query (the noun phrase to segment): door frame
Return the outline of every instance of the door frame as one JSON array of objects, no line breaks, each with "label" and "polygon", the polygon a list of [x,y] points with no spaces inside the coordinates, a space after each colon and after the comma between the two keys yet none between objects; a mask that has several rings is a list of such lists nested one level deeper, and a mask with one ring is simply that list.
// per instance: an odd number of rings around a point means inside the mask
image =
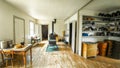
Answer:
[{"label": "door frame", "polygon": [[[71,21],[73,22],[69,23],[69,42],[70,46],[75,54],[76,52],[77,54],[76,50],[77,48],[75,47],[77,47],[76,43],[77,39],[77,22],[75,21]],[[71,45],[70,43],[71,40]],[[70,37],[71,35],[71,39]],[[70,32],[70,30],[71,30],[71,31]],[[70,33],[71,33],[71,34],[70,35]]]},{"label": "door frame", "polygon": [[22,20],[24,25],[23,24],[24,28],[24,43],[25,41],[25,19],[22,18],[17,16],[13,15],[13,42],[16,43],[16,39],[15,35],[16,37],[15,32],[15,19],[17,19]]},{"label": "door frame", "polygon": [[76,50],[77,50],[76,46],[77,47],[76,43],[77,39],[77,21],[75,21],[75,35],[74,46],[74,53],[78,53],[77,52]]}]

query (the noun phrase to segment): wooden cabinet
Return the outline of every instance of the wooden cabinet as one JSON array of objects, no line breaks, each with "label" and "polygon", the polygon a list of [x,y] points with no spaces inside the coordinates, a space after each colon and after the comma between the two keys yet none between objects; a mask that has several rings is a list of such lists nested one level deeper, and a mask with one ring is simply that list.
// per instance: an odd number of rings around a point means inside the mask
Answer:
[{"label": "wooden cabinet", "polygon": [[98,44],[96,43],[82,43],[82,56],[85,58],[92,57],[96,57],[98,52],[98,47],[97,49]]}]

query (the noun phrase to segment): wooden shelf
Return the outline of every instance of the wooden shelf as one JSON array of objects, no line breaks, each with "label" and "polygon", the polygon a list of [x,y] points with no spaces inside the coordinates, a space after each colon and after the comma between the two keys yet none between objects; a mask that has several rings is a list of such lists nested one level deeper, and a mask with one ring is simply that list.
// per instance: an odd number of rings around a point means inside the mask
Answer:
[{"label": "wooden shelf", "polygon": [[82,33],[86,33],[97,32],[108,32],[106,31],[82,31]]},{"label": "wooden shelf", "polygon": [[[83,15],[82,27],[83,29],[82,28],[82,33],[86,33],[89,35],[87,36],[83,36],[81,37],[85,40],[83,41],[100,41],[106,39],[113,39],[114,41],[115,37],[118,41],[120,37],[118,37],[120,33],[120,31],[118,31],[119,29],[118,30],[119,26],[120,25],[118,25],[120,21],[120,17],[115,18],[111,17],[106,17],[92,16]],[[104,33],[105,36],[95,36],[96,35],[100,35],[97,33]],[[110,32],[110,34],[111,35],[117,35],[115,36],[106,36],[108,33],[109,35],[109,32]],[[112,29],[110,30],[116,30],[117,28],[117,31],[110,31],[108,30]],[[103,26],[103,30],[102,28]],[[115,26],[112,26],[113,25]],[[105,30],[107,31],[104,31]]]},{"label": "wooden shelf", "polygon": [[[85,33],[91,32],[89,33],[94,32],[111,32],[111,31],[82,31],[82,33],[86,32]],[[113,31],[112,32],[116,32],[117,34],[117,31]]]},{"label": "wooden shelf", "polygon": [[81,36],[84,37],[109,37],[107,36]]},{"label": "wooden shelf", "polygon": [[107,23],[111,21],[107,21],[97,20],[83,20],[83,22],[98,22]]},{"label": "wooden shelf", "polygon": [[120,38],[119,36],[81,36],[84,37],[111,37]]},{"label": "wooden shelf", "polygon": [[98,18],[103,18],[101,19],[107,18],[116,19],[120,19],[120,17],[107,17],[97,16],[93,16],[83,15],[83,17],[87,17]]},{"label": "wooden shelf", "polygon": [[[107,22],[105,23],[112,22],[118,22],[119,21],[120,23],[120,17],[108,17],[96,16],[85,16],[85,15],[82,17],[90,18],[88,17],[93,18],[98,20],[83,20],[83,22]],[[113,19],[109,21],[107,20],[103,20],[105,19]]]}]

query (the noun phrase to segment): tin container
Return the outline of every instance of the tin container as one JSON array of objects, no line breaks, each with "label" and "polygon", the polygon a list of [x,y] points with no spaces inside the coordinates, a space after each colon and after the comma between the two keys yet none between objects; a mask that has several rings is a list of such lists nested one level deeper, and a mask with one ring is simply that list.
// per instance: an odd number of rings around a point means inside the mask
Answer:
[{"label": "tin container", "polygon": [[8,47],[7,42],[8,41],[0,41],[0,48],[2,49],[6,49]]}]

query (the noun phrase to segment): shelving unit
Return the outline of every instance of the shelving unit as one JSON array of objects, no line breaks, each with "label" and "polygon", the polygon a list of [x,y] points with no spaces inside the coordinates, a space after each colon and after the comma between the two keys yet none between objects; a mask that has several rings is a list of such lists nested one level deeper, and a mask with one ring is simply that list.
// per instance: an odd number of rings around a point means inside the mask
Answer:
[{"label": "shelving unit", "polygon": [[115,40],[116,39],[118,41],[120,41],[119,37],[120,39],[120,18],[119,17],[115,18],[111,17],[112,18],[106,17],[92,16],[85,16],[84,14],[83,18],[82,29],[82,41],[86,42],[84,41],[86,40],[88,42],[92,42],[101,41],[105,39]]},{"label": "shelving unit", "polygon": [[[114,54],[113,53],[115,49],[114,49],[115,47],[119,45],[118,42],[113,43],[111,41],[110,40],[115,41],[120,41],[120,18],[110,18],[106,17],[90,16],[83,16],[82,27],[82,45],[83,51],[82,49],[83,54],[82,52],[83,57],[86,57],[84,58],[91,56],[89,57],[95,56],[98,54],[90,55],[91,54],[95,52],[97,52],[97,50],[92,48],[93,47],[97,47],[95,48],[99,49],[99,55],[103,56],[107,56],[112,57],[110,56],[114,57]],[[109,42],[110,45],[110,41],[112,43],[111,45],[111,46],[106,44],[108,43],[107,41],[107,43],[102,41],[104,41],[105,40],[109,40]],[[109,48],[109,52],[106,51],[107,48]],[[112,46],[113,45],[115,45],[117,45],[115,46],[113,46],[113,49]],[[104,46],[104,51],[102,47]],[[115,57],[117,56],[115,53]],[[102,44],[100,43],[101,41],[102,43]],[[93,45],[95,45],[96,43],[96,46]],[[91,43],[92,45],[90,45]],[[90,46],[90,50],[89,48]],[[112,49],[110,49],[111,47]],[[87,45],[84,45],[85,44]],[[119,51],[119,48],[118,49]]]}]

